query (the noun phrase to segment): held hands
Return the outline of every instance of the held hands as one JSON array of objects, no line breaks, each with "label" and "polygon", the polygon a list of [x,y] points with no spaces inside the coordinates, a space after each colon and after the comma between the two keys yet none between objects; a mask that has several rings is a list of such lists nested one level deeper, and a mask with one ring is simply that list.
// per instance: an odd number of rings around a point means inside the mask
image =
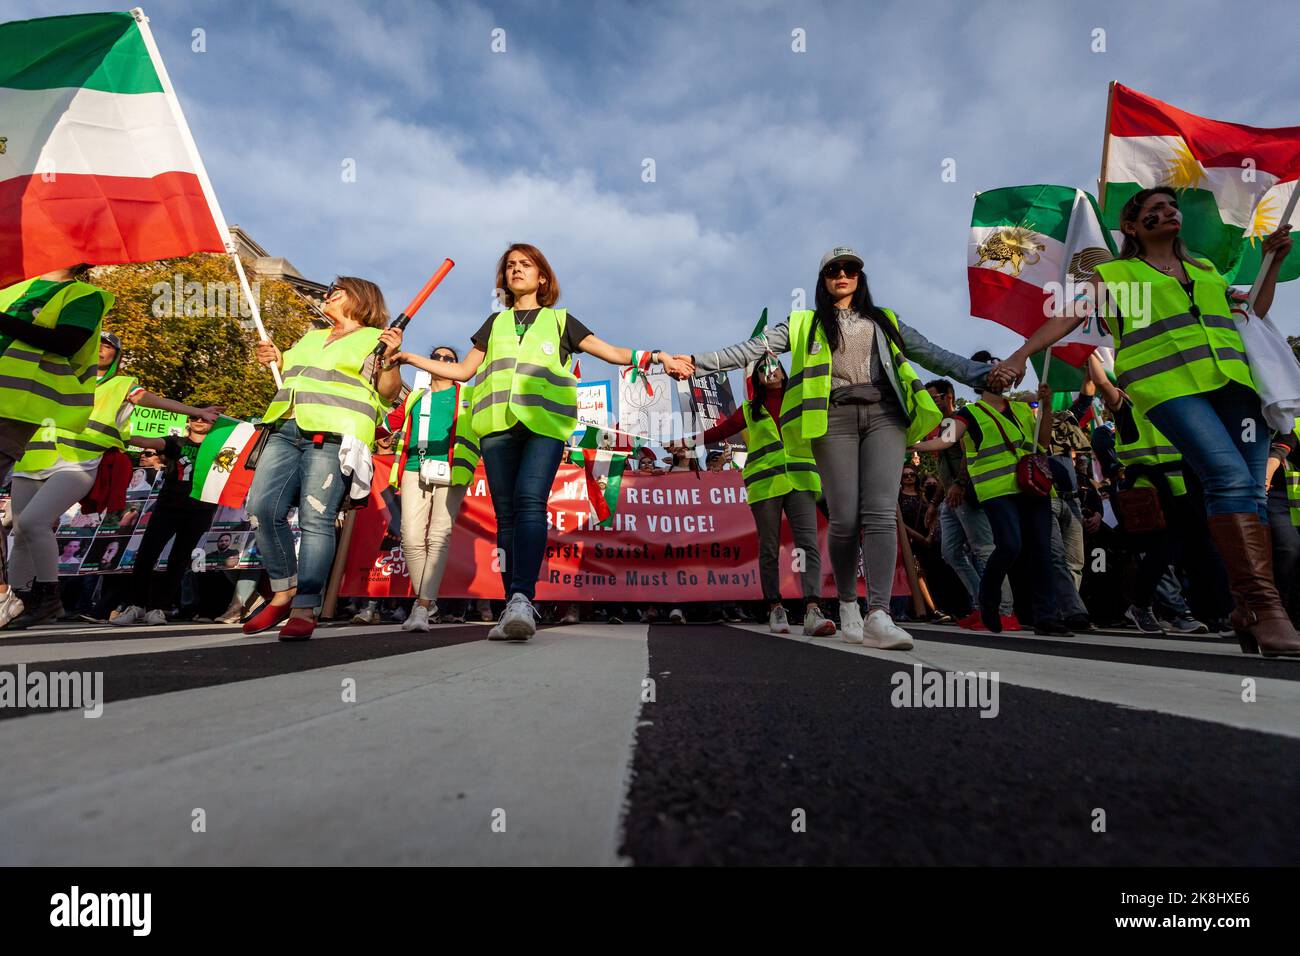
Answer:
[{"label": "held hands", "polygon": [[1014,355],[1012,357],[997,364],[988,377],[988,390],[996,393],[1004,391],[1023,380],[1025,373],[1025,359]]},{"label": "held hands", "polygon": [[678,355],[672,356],[661,352],[659,356],[660,363],[666,372],[675,379],[682,380],[690,377],[694,372],[694,367],[690,355]]}]

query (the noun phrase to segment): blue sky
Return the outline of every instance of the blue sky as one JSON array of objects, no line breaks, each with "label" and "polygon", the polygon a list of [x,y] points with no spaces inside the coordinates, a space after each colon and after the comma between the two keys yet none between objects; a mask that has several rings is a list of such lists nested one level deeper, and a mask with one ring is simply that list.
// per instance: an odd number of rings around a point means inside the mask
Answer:
[{"label": "blue sky", "polygon": [[[966,244],[973,193],[998,186],[1046,181],[1096,190],[1108,79],[1115,79],[1203,116],[1267,126],[1300,124],[1300,72],[1293,69],[1296,4],[1257,2],[1238,13],[1212,2],[882,3],[460,3],[329,0],[157,0],[145,8],[227,216],[313,279],[353,273],[379,281],[396,313],[446,255],[458,266],[420,314],[408,339],[413,350],[444,342],[463,348],[491,308],[494,263],[510,240],[537,243],[558,271],[565,305],[602,337],[617,344],[684,351],[712,349],[745,338],[762,308],[784,317],[796,288],[811,292],[820,255],[832,245],[850,244],[864,256],[874,296],[926,335],[954,351],[1008,353],[1019,341],[1011,332],[968,315]],[[103,9],[69,2],[5,0],[6,19]],[[1300,292],[1284,289],[1272,315],[1290,333]],[[491,52],[492,30],[505,30],[506,52]],[[956,182],[942,182],[941,163],[956,160]],[[205,30],[206,53],[191,51],[194,29]],[[794,29],[806,32],[806,53],[792,52]],[[1106,52],[1091,51],[1096,28],[1106,30]],[[655,160],[656,181],[642,182],[644,159]],[[356,182],[343,182],[343,162],[355,160]],[[584,378],[609,370],[591,359]]]}]

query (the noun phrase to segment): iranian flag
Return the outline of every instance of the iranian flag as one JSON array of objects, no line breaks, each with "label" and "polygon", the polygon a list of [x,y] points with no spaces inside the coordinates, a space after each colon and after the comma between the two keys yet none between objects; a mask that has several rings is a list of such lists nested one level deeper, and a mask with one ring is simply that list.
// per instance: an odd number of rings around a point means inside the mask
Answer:
[{"label": "iranian flag", "polygon": [[[1096,265],[1115,257],[1113,241],[1103,226],[1096,200],[1084,190],[1056,185],[1033,185],[995,189],[976,194],[968,248],[968,276],[971,314],[997,322],[1027,338],[1052,316],[1067,311],[1076,299],[1090,296]],[[1053,356],[1077,370],[1069,377],[1073,382],[1094,348],[1112,346],[1111,337],[1090,317],[1052,349]]]},{"label": "iranian flag", "polygon": [[[1261,260],[1261,240],[1276,229],[1300,174],[1300,127],[1263,128],[1213,120],[1189,113],[1114,82],[1111,89],[1103,163],[1102,192],[1104,219],[1109,229],[1118,230],[1121,207],[1137,190],[1165,184],[1176,189],[1184,219],[1182,238],[1191,251],[1207,258],[1235,284],[1252,285]],[[1291,256],[1283,264],[1280,278],[1285,281],[1300,276],[1300,257]],[[1300,211],[1291,218],[1292,225],[1300,225]]]},{"label": "iranian flag", "polygon": [[[629,456],[603,447],[579,447],[570,453],[571,463],[580,465],[584,468],[588,498],[596,527],[611,527],[618,503],[621,481]],[[588,433],[603,431],[589,427]]]},{"label": "iranian flag", "polygon": [[142,11],[130,13],[96,13],[0,23],[0,286],[80,262],[115,264],[183,256],[197,251],[224,252],[225,228],[209,182]]},{"label": "iranian flag", "polygon": [[244,504],[254,473],[246,467],[248,456],[255,442],[257,428],[250,423],[221,415],[199,447],[193,471],[192,497],[202,501],[231,507],[240,507]]}]

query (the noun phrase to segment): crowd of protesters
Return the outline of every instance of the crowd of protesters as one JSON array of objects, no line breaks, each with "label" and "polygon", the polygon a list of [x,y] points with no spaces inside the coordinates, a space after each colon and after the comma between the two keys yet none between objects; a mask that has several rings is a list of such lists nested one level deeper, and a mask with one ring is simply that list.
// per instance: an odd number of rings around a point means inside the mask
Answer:
[{"label": "crowd of protesters", "polygon": [[[747,368],[749,397],[726,422],[670,445],[665,468],[643,447],[635,465],[648,476],[700,469],[694,446],[746,433],[743,479],[757,539],[762,603],[592,607],[592,618],[609,622],[766,621],[775,634],[792,630],[778,565],[783,518],[801,554],[802,632],[888,650],[912,648],[906,620],[956,621],[965,628],[1066,638],[1101,627],[1128,626],[1143,634],[1234,634],[1245,652],[1299,658],[1294,577],[1300,558],[1300,430],[1269,435],[1224,278],[1182,248],[1176,193],[1158,188],[1138,191],[1120,214],[1125,243],[1119,258],[1099,264],[1096,297],[1074,314],[1050,319],[1004,362],[984,351],[965,359],[933,343],[872,299],[861,255],[840,245],[820,259],[814,305],[740,343],[691,355],[610,345],[562,307],[557,275],[538,248],[516,242],[499,258],[495,279],[501,305],[472,336],[465,355],[445,344],[426,355],[407,352],[376,284],[354,277],[337,278],[322,300],[328,327],[310,331],[285,352],[263,339],[256,356],[284,379],[262,417],[247,505],[264,572],[238,572],[237,562],[216,561],[223,587],[213,590],[186,561],[213,511],[191,493],[198,444],[220,409],[190,407],[149,393],[117,369],[122,345],[99,331],[113,298],[70,269],[0,290],[0,394],[10,418],[0,418],[0,483],[16,470],[11,521],[19,553],[0,587],[0,624],[20,628],[60,618],[70,597],[53,580],[58,555],[50,529],[57,505],[82,493],[115,504],[136,463],[123,461],[130,409],[140,403],[189,414],[186,436],[139,443],[166,474],[131,577],[76,596],[92,617],[113,603],[113,624],[159,624],[210,603],[250,635],[278,628],[281,641],[306,640],[315,630],[336,552],[338,519],[350,500],[367,495],[371,450],[394,453],[385,548],[400,543],[416,591],[412,601],[368,601],[343,610],[361,624],[390,620],[413,632],[443,621],[496,618],[489,640],[528,641],[540,620],[574,624],[584,616],[578,604],[536,605],[536,586],[547,549],[547,500],[577,424],[577,354],[644,371],[657,364],[675,378]],[[504,608],[482,601],[439,602],[452,526],[480,461],[494,509]],[[1011,396],[1029,357],[1068,333],[1090,311],[1109,325],[1118,347],[1113,378],[1094,357],[1072,407],[1052,411],[1053,391],[1040,383],[1035,404]],[[1266,315],[1291,239],[1285,226],[1262,244],[1276,257],[1257,287],[1256,311]],[[1109,307],[1104,283],[1149,286],[1152,315],[1134,318]],[[817,513],[821,512],[837,600],[823,603]],[[401,364],[428,371],[432,383],[399,403]],[[715,472],[735,465],[730,448],[709,453],[704,467]],[[958,403],[952,379],[977,391],[978,401]],[[173,555],[160,575],[153,565],[170,539]],[[944,376],[925,384],[912,363]],[[866,571],[866,607],[858,597],[860,568]],[[296,510],[300,542],[288,523]]]}]

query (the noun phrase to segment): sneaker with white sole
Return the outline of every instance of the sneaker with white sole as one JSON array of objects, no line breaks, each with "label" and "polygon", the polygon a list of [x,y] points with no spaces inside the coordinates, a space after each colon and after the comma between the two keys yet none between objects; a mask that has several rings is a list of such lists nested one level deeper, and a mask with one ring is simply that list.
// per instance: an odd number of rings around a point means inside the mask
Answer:
[{"label": "sneaker with white sole", "polygon": [[839,633],[842,641],[853,644],[859,644],[863,642],[864,626],[859,605],[856,600],[851,602],[840,602],[840,614]]},{"label": "sneaker with white sole", "polygon": [[784,607],[778,606],[771,610],[769,616],[769,628],[770,632],[778,634],[786,634],[790,633],[790,629],[788,621],[787,613]]},{"label": "sneaker with white sole", "polygon": [[673,624],[685,624],[685,615],[682,609],[678,608],[673,608],[670,612],[668,618],[669,622]]},{"label": "sneaker with white sole", "polygon": [[142,623],[154,626],[167,624],[167,619],[164,611],[160,609],[152,609],[147,612]]},{"label": "sneaker with white sole", "polygon": [[870,612],[863,626],[863,636],[862,643],[866,646],[890,650],[910,650],[914,646],[911,636],[896,624],[885,610],[878,608]]},{"label": "sneaker with white sole", "polygon": [[130,626],[143,623],[146,615],[146,611],[143,607],[136,605],[132,605],[125,608],[121,611],[112,619],[111,623],[116,626]]},{"label": "sneaker with white sole", "polygon": [[516,592],[509,600],[496,627],[489,632],[489,639],[496,640],[525,641],[532,637],[536,630],[536,612],[532,604],[522,593]]},{"label": "sneaker with white sole", "polygon": [[11,587],[0,597],[0,628],[7,626],[9,622],[18,617],[24,612],[25,608],[24,602],[19,596],[15,588]]},{"label": "sneaker with white sole", "polygon": [[803,625],[803,633],[810,637],[830,637],[836,634],[835,624],[824,616],[818,605],[810,605],[806,610]]},{"label": "sneaker with white sole", "polygon": [[409,614],[401,625],[401,630],[409,632],[429,632],[429,609],[417,603],[412,608]]}]

